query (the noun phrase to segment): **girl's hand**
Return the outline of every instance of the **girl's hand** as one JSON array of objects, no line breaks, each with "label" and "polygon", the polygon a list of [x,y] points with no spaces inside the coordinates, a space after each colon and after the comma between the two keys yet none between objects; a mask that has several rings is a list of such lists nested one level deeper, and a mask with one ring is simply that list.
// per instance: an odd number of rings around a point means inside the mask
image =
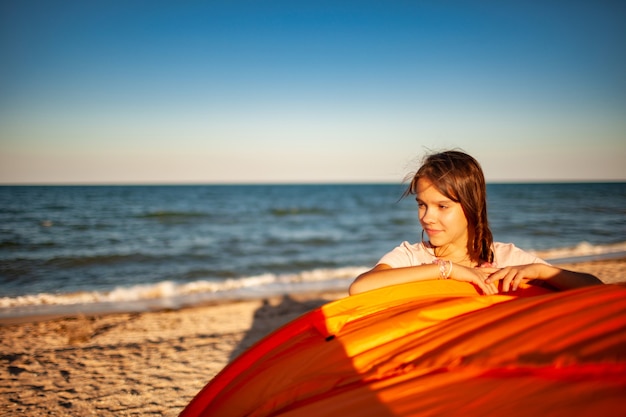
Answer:
[{"label": "girl's hand", "polygon": [[485,295],[493,295],[498,293],[497,280],[495,284],[488,281],[490,270],[496,271],[498,269],[490,268],[471,268],[455,264],[452,271],[450,278],[457,281],[473,283],[479,287]]},{"label": "girl's hand", "polygon": [[488,277],[485,281],[487,284],[498,285],[498,281],[502,281],[502,288],[503,292],[516,291],[523,280],[530,280],[542,277],[541,276],[541,264],[529,264],[527,265],[512,266],[499,269],[489,268],[482,268],[488,273]]}]

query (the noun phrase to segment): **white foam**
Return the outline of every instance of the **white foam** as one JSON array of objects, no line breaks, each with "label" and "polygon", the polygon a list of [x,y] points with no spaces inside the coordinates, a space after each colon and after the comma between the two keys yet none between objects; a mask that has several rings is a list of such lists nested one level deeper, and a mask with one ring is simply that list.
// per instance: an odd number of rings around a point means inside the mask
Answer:
[{"label": "white foam", "polygon": [[534,251],[535,254],[543,259],[550,260],[568,258],[577,258],[598,255],[622,254],[626,253],[626,242],[621,242],[613,244],[599,245],[594,245],[588,242],[581,242],[578,244],[571,247],[557,248],[540,251]]},{"label": "white foam", "polygon": [[318,269],[292,274],[279,275],[267,273],[261,275],[227,280],[218,282],[214,281],[202,280],[186,283],[176,283],[172,281],[165,281],[153,284],[145,284],[126,287],[119,287],[107,292],[96,291],[55,294],[46,293],[0,298],[0,309],[31,306],[50,305],[67,305],[102,303],[114,303],[182,297],[205,293],[215,294],[218,299],[220,293],[227,293],[245,289],[257,289],[262,290],[272,287],[275,293],[281,289],[289,290],[302,283],[328,282],[338,280],[351,280],[367,268],[354,266],[334,269]]}]

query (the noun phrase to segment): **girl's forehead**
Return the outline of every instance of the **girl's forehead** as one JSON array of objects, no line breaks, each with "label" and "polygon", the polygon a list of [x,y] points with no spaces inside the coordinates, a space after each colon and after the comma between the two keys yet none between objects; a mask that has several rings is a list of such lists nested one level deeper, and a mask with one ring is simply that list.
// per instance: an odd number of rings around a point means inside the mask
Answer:
[{"label": "girl's forehead", "polygon": [[427,198],[430,199],[444,200],[448,200],[449,198],[439,191],[439,190],[429,179],[425,178],[421,178],[417,180],[416,194],[416,198],[423,199]]},{"label": "girl's forehead", "polygon": [[417,181],[417,185],[415,193],[418,198],[427,197],[437,197],[448,198],[442,194],[439,190],[429,179],[425,178],[421,178]]}]

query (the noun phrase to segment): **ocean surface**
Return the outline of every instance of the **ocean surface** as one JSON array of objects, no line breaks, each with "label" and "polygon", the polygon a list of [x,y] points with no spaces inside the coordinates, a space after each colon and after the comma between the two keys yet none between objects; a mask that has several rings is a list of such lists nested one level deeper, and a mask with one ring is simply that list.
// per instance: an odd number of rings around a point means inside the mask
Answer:
[{"label": "ocean surface", "polygon": [[[400,184],[346,185],[215,185],[161,186],[0,186],[0,318],[67,312],[173,308],[196,303],[297,292],[343,289],[361,272],[372,267],[381,256],[403,241],[418,241],[421,233],[414,198],[399,199],[405,187]],[[496,241],[512,242],[526,250],[537,252],[546,259],[623,254],[626,249],[626,183],[488,184],[489,221]]]}]

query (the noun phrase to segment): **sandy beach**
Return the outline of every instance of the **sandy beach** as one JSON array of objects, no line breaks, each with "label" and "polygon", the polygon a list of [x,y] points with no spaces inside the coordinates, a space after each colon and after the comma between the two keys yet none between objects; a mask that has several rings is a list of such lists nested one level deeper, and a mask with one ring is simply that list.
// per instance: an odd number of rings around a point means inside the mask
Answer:
[{"label": "sandy beach", "polygon": [[[290,320],[329,301],[347,296],[346,292],[286,296],[208,305],[171,311],[69,317],[15,324],[0,324],[0,415],[126,416],[140,416],[149,415],[176,416],[202,387],[231,360],[256,341]],[[606,283],[626,282],[626,258],[560,265],[565,268],[593,273]]]}]

